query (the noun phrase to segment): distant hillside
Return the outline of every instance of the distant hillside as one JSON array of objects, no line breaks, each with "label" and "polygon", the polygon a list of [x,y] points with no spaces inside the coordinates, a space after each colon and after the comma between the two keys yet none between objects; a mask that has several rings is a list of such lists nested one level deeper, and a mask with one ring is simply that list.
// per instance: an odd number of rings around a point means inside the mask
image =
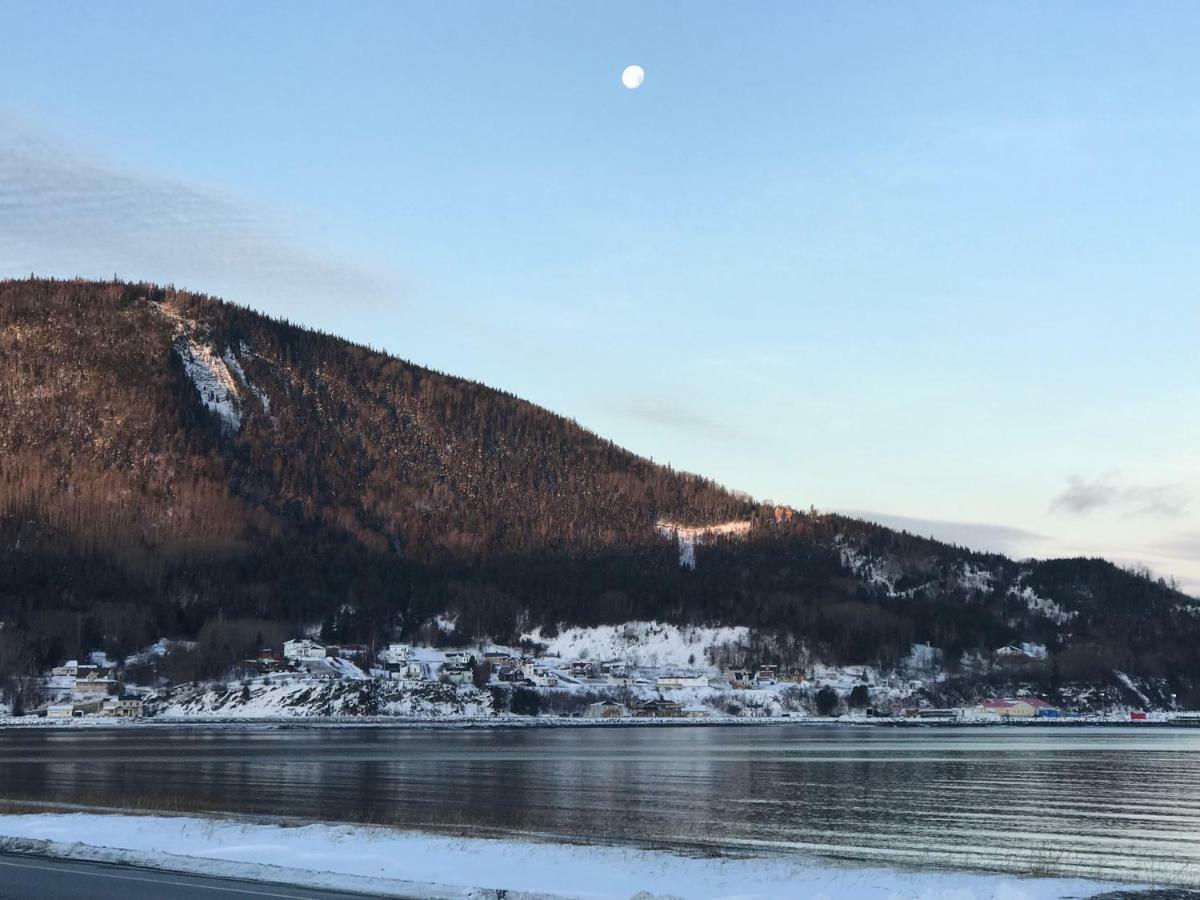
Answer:
[{"label": "distant hillside", "polygon": [[344,640],[421,635],[443,640],[640,619],[748,626],[772,637],[774,653],[816,653],[849,661],[900,659],[914,642],[930,641],[950,658],[1017,640],[1046,644],[1062,667],[1107,666],[1184,678],[1200,671],[1198,604],[1170,588],[1093,559],[1017,564],[845,518],[764,506],[703,478],[653,464],[563,418],[513,396],[207,297],[140,284],[31,280],[0,283],[0,661],[9,671],[100,645],[121,653],[165,635],[206,638],[215,666],[264,634],[313,624]]}]

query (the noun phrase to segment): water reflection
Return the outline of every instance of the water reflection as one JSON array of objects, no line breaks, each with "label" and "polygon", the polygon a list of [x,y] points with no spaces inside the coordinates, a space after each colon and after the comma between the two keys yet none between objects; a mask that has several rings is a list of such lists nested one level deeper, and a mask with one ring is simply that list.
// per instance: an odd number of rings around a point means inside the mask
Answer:
[{"label": "water reflection", "polygon": [[533,832],[567,838],[626,840],[662,846],[696,845],[761,852],[816,852],[845,858],[1095,873],[1115,870],[1185,878],[1200,871],[1200,733],[1186,730],[1120,728],[1056,730],[899,730],[806,727],[490,730],[153,728],[0,731],[0,797],[148,809],[220,811],[431,827],[476,828],[490,833]]}]

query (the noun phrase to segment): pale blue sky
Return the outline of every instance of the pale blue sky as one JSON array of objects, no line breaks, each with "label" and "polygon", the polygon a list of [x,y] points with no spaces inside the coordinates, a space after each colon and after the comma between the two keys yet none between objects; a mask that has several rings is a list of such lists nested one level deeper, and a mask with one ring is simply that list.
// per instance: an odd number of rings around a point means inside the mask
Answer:
[{"label": "pale blue sky", "polygon": [[[914,528],[1022,554],[1093,553],[1146,564],[1200,589],[1200,68],[1195,61],[1200,9],[1191,4],[844,4],[756,3],[100,4],[36,2],[6,5],[0,61],[0,274],[110,275],[171,281],[380,346],[409,359],[510,390],[565,414],[635,450],[782,503],[911,517]],[[638,62],[648,75],[637,92],[620,86],[621,67]]]}]

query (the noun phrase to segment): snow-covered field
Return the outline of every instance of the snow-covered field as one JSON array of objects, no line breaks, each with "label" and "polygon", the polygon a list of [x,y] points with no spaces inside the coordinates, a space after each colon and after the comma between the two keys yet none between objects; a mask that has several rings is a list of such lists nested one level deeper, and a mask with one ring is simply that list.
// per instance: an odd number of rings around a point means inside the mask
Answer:
[{"label": "snow-covered field", "polygon": [[598,626],[587,628],[575,627],[562,629],[553,637],[545,637],[540,628],[523,635],[523,639],[546,645],[548,654],[566,659],[605,660],[622,660],[635,667],[668,667],[713,669],[707,658],[707,651],[722,644],[743,642],[748,639],[749,629],[742,626],[718,627],[683,627],[657,622],[632,621],[623,624]]},{"label": "snow-covered field", "polygon": [[565,845],[526,840],[456,837],[369,827],[315,824],[295,827],[188,817],[79,814],[0,815],[0,849],[157,867],[172,870],[367,892],[382,896],[416,896],[436,898],[623,898],[814,898],[857,900],[924,898],[928,900],[1038,900],[1088,896],[1120,886],[1081,879],[1033,878],[937,871],[900,871],[877,867],[844,866],[807,858],[713,858],[626,847]]}]

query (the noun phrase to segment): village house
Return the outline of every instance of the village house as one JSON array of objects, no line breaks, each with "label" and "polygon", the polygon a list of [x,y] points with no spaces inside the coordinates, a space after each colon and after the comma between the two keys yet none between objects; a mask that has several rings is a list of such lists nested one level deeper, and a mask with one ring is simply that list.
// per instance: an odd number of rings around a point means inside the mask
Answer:
[{"label": "village house", "polygon": [[627,673],[628,669],[626,661],[621,660],[609,660],[601,663],[601,673],[613,677],[624,677]]},{"label": "village house", "polygon": [[758,685],[773,685],[777,683],[779,679],[779,667],[776,665],[761,665],[756,673],[755,680]]},{"label": "village house", "polygon": [[281,652],[270,648],[262,648],[253,660],[246,660],[249,665],[262,674],[289,671],[291,662],[286,660]]},{"label": "village house", "polygon": [[679,703],[671,700],[659,699],[645,702],[635,707],[634,717],[655,717],[678,718],[683,717],[683,712]]},{"label": "village house", "polygon": [[506,683],[519,683],[525,681],[525,672],[522,667],[514,665],[502,665],[496,672],[496,678],[499,682]]},{"label": "village house", "polygon": [[542,666],[525,667],[526,680],[536,687],[553,688],[558,686],[558,678],[552,670]]},{"label": "village house", "polygon": [[1031,718],[1035,717],[1052,718],[1059,716],[1059,710],[1051,704],[1037,698],[1002,698],[986,700],[979,708],[982,712],[995,715],[1004,718]]},{"label": "village house", "polygon": [[286,659],[293,660],[306,660],[325,659],[328,654],[325,646],[309,639],[308,638],[286,641],[283,646],[283,654]]},{"label": "village house", "polygon": [[401,643],[389,643],[387,647],[380,651],[377,656],[379,662],[383,663],[390,666],[402,666],[407,664],[412,655],[412,648],[410,645]]},{"label": "village house", "polygon": [[705,687],[709,685],[708,678],[701,674],[687,673],[661,676],[657,678],[655,684],[658,689],[675,689]]},{"label": "village house", "polygon": [[476,660],[474,655],[468,651],[449,651],[444,654],[444,664],[448,667],[470,667],[474,665]]},{"label": "village house", "polygon": [[455,666],[443,666],[441,673],[442,678],[449,684],[464,685],[471,684],[473,680],[473,673],[471,667]]},{"label": "village house", "polygon": [[410,660],[405,664],[397,668],[394,674],[396,679],[401,681],[414,682],[422,681],[426,679],[426,674],[423,666],[417,660]]},{"label": "village house", "polygon": [[80,672],[75,681],[74,690],[77,695],[86,696],[105,696],[116,692],[118,688],[118,683],[111,670],[94,667],[87,667],[86,675],[83,671],[84,667],[80,667]]},{"label": "village house", "polygon": [[595,670],[592,664],[584,660],[578,660],[571,663],[569,669],[571,675],[575,677],[586,678],[595,675]]},{"label": "village house", "polygon": [[494,666],[507,664],[513,661],[514,658],[512,654],[506,651],[496,650],[491,650],[483,654],[483,660]]},{"label": "village house", "polygon": [[1043,645],[1030,643],[1022,644],[1008,644],[993,651],[993,655],[999,663],[1045,660],[1046,656],[1046,649]]},{"label": "village house", "polygon": [[117,698],[109,698],[103,702],[102,712],[106,715],[122,718],[141,718],[143,714],[143,701],[137,697],[124,696]]},{"label": "village house", "polygon": [[732,668],[726,670],[723,674],[724,680],[734,689],[742,690],[754,687],[754,676],[749,669],[743,668]]},{"label": "village house", "polygon": [[78,674],[79,663],[75,660],[69,660],[60,666],[54,667],[51,671],[51,676],[76,678]]},{"label": "village house", "polygon": [[599,702],[590,704],[585,712],[585,717],[589,718],[608,719],[621,718],[626,715],[626,710],[624,706],[612,700],[605,700]]}]

